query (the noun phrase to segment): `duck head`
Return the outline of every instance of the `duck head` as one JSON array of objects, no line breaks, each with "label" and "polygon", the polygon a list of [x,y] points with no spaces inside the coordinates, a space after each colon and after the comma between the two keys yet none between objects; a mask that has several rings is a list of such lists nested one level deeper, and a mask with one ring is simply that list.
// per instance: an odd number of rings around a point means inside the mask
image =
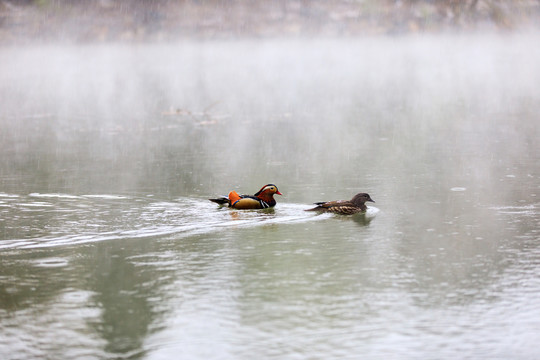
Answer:
[{"label": "duck head", "polygon": [[372,200],[368,193],[358,193],[352,198],[351,202],[357,206],[361,206],[366,202],[374,202],[376,201]]},{"label": "duck head", "polygon": [[272,184],[268,184],[264,186],[256,193],[253,195],[264,200],[269,198],[272,199],[274,194],[278,195],[282,195],[279,191],[276,185]]}]

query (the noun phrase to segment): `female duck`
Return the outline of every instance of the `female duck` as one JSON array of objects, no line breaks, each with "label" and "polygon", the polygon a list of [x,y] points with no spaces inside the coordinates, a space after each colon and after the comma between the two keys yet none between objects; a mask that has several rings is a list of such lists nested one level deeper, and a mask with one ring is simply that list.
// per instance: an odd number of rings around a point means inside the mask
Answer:
[{"label": "female duck", "polygon": [[275,184],[267,184],[261,188],[258,192],[253,195],[240,195],[234,190],[229,193],[228,197],[222,197],[208,200],[223,205],[228,204],[228,206],[237,209],[260,209],[271,208],[276,205],[276,201],[273,197],[274,194],[278,195],[282,195]]},{"label": "female duck", "polygon": [[367,193],[358,193],[350,200],[343,200],[324,202],[319,202],[315,203],[317,206],[311,209],[305,211],[313,211],[330,212],[343,215],[350,215],[358,213],[365,212],[367,209],[365,202],[374,202]]}]

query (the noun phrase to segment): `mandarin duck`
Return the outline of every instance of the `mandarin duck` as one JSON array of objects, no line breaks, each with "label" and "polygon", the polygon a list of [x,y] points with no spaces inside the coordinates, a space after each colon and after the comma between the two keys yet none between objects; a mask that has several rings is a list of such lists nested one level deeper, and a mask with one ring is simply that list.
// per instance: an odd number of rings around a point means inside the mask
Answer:
[{"label": "mandarin duck", "polygon": [[330,212],[343,215],[350,215],[366,211],[367,209],[365,202],[374,202],[367,193],[358,193],[350,200],[343,200],[324,202],[319,202],[315,203],[317,206],[311,209],[305,211],[313,211]]},{"label": "mandarin duck", "polygon": [[261,188],[258,192],[253,195],[240,195],[234,190],[229,193],[227,197],[223,196],[219,198],[209,199],[211,201],[223,205],[228,204],[228,206],[237,209],[260,209],[271,208],[276,205],[276,201],[273,197],[273,194],[282,195],[275,184],[267,184]]}]

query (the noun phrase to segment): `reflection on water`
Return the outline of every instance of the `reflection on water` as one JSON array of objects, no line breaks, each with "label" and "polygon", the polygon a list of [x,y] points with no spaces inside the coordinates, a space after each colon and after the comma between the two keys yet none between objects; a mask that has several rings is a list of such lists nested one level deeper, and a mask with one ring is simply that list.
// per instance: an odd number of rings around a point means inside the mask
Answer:
[{"label": "reflection on water", "polygon": [[[63,358],[211,358],[250,359],[254,353],[263,358],[403,358],[535,358],[540,323],[536,315],[540,300],[538,183],[540,155],[537,149],[540,75],[535,64],[540,63],[536,34],[498,38],[488,36],[431,38],[243,42],[160,45],[14,48],[0,52],[0,254],[0,356],[6,359]],[[284,194],[272,211],[238,211],[217,206],[206,199],[234,190],[251,194],[267,183],[276,183]],[[316,201],[348,199],[361,190],[369,193],[377,203],[365,215],[345,216],[304,212]]]}]

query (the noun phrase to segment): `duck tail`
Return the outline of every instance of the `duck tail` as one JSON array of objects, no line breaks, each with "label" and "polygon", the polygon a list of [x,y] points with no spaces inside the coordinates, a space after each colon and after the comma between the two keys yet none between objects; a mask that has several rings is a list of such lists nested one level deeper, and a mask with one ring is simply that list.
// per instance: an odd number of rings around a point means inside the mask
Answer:
[{"label": "duck tail", "polygon": [[315,205],[317,205],[316,207],[309,209],[304,210],[306,211],[324,211],[328,210],[322,205],[326,203],[324,202],[316,202]]},{"label": "duck tail", "polygon": [[229,199],[227,197],[223,196],[219,198],[208,199],[213,202],[221,205],[225,205],[229,203]]}]

